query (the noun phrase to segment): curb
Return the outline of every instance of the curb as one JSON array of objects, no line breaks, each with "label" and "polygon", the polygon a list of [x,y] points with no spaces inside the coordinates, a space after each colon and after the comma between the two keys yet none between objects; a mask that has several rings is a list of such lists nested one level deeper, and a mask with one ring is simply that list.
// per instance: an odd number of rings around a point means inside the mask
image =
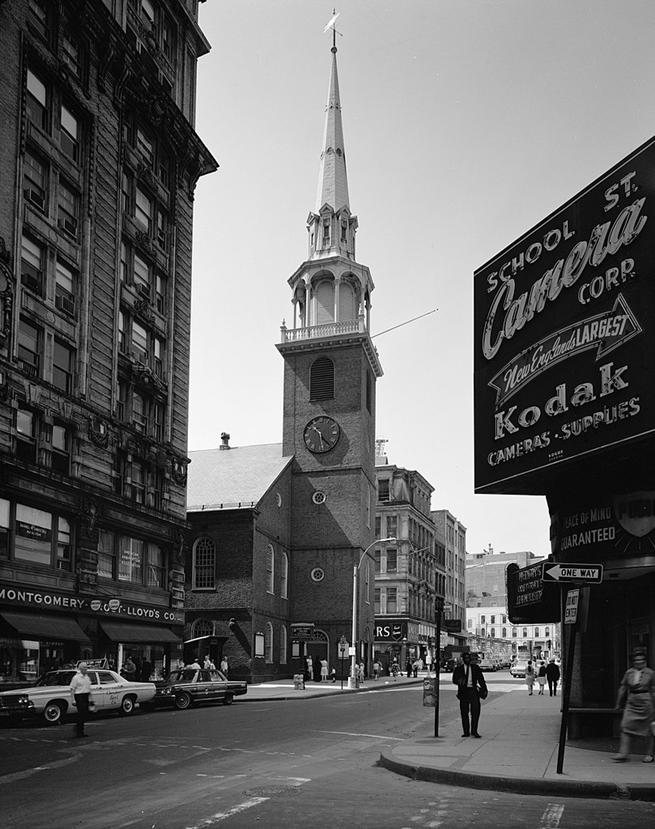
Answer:
[{"label": "curb", "polygon": [[[329,697],[336,697],[345,694],[349,694],[358,693],[364,691],[382,691],[390,689],[385,685],[367,685],[367,686],[355,689],[344,688],[344,689],[313,693],[305,696],[286,695],[282,696],[252,696],[248,697],[248,693],[235,699],[234,702],[251,702],[251,703],[263,701],[269,702],[276,701],[299,701]],[[397,687],[410,686],[419,684],[423,681],[417,678],[417,680],[405,682],[396,686]]]},{"label": "curb", "polygon": [[655,787],[642,785],[622,785],[592,781],[562,780],[539,778],[515,778],[429,767],[402,763],[382,753],[377,765],[396,773],[413,779],[453,786],[534,795],[554,795],[568,797],[627,800],[655,802]]}]

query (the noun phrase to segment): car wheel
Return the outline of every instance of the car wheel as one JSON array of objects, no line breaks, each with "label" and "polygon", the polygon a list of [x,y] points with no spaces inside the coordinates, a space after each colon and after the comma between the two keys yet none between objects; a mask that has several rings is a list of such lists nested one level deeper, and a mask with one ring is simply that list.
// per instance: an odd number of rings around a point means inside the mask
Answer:
[{"label": "car wheel", "polygon": [[231,693],[227,693],[223,699],[223,704],[226,705],[231,705],[233,702],[233,696]]},{"label": "car wheel", "polygon": [[179,710],[183,710],[188,709],[191,705],[192,700],[190,695],[186,692],[182,692],[175,697],[175,705]]},{"label": "car wheel", "polygon": [[135,698],[132,696],[126,696],[122,699],[119,711],[121,715],[125,716],[129,716],[134,712],[135,708]]},{"label": "car wheel", "polygon": [[43,712],[43,716],[46,722],[50,725],[57,725],[61,723],[67,708],[65,703],[61,701],[49,701],[46,705]]}]

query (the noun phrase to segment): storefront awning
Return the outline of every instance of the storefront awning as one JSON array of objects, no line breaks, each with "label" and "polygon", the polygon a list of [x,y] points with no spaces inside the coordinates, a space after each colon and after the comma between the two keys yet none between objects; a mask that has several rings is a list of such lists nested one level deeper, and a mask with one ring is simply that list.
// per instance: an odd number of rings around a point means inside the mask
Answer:
[{"label": "storefront awning", "polygon": [[100,625],[107,637],[113,641],[126,643],[180,642],[182,637],[174,633],[170,629],[147,625],[140,625],[109,622],[101,622]]},{"label": "storefront awning", "polygon": [[46,616],[39,614],[28,614],[6,612],[2,614],[2,619],[8,624],[22,637],[39,640],[54,641],[75,641],[90,644],[90,640],[74,619],[64,617]]}]

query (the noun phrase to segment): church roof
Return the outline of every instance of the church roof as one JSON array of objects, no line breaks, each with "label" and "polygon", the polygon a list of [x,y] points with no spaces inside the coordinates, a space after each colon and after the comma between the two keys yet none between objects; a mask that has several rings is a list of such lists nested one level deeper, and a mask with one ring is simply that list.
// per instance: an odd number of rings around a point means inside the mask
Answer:
[{"label": "church roof", "polygon": [[256,505],[291,461],[293,456],[283,457],[281,443],[274,443],[222,449],[218,448],[189,452],[191,462],[188,467],[187,486],[187,513],[205,510],[247,508]]},{"label": "church roof", "polygon": [[349,206],[349,201],[344,143],[336,57],[336,47],[332,47],[332,65],[327,98],[325,127],[319,172],[316,206],[316,214],[320,213],[321,208],[327,203],[336,212],[345,206]]}]

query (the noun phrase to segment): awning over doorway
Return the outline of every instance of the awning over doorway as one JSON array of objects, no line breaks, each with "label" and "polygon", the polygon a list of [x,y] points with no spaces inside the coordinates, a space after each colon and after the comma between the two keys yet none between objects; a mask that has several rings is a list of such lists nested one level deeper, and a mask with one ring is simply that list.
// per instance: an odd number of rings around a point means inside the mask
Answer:
[{"label": "awning over doorway", "polygon": [[54,641],[75,641],[90,645],[90,640],[74,619],[64,617],[48,616],[37,614],[29,614],[6,612],[1,614],[3,620],[8,624],[22,637],[39,640]]},{"label": "awning over doorway", "polygon": [[182,638],[169,629],[155,626],[130,624],[110,622],[100,622],[100,625],[107,637],[113,641],[119,642],[130,643],[180,642]]}]

